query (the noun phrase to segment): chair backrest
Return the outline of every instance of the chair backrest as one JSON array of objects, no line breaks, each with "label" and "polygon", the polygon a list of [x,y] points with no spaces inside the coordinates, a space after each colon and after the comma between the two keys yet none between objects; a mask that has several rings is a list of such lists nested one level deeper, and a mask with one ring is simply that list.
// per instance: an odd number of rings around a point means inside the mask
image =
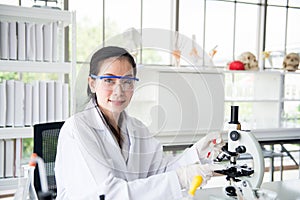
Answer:
[{"label": "chair backrest", "polygon": [[[37,124],[33,126],[34,134],[34,153],[35,153],[44,160],[45,165],[45,169],[48,183],[48,188],[53,194],[55,198],[56,196],[56,191],[57,193],[56,184],[54,171],[55,157],[56,159],[57,146],[58,138],[60,130],[64,123],[65,122],[53,122],[51,123]],[[38,166],[35,170],[34,175],[34,185],[37,193],[42,190],[41,189],[40,178],[38,170]]]}]

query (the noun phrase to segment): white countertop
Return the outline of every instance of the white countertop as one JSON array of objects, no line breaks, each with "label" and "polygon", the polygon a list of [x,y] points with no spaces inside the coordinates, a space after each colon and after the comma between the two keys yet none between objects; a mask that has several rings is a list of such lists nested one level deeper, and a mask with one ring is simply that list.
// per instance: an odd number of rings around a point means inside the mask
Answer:
[{"label": "white countertop", "polygon": [[[262,184],[261,188],[264,189],[273,191],[277,193],[277,200],[300,200],[300,179],[295,179],[297,180],[287,180],[283,181],[267,182]],[[214,199],[211,197],[215,197],[217,199],[231,199],[233,198],[228,198],[224,193],[222,187],[215,187],[217,188],[213,188],[201,189],[197,190],[194,199],[197,200],[209,200]]]}]

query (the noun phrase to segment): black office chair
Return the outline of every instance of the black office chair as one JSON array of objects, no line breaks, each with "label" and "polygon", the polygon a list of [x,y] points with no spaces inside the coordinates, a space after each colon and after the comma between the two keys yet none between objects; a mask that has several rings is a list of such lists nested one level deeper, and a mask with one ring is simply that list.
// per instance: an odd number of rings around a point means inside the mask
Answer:
[{"label": "black office chair", "polygon": [[[54,167],[57,149],[57,145],[59,133],[62,126],[63,126],[64,122],[53,122],[51,123],[37,124],[33,126],[34,134],[34,153],[35,153],[44,160],[45,165],[45,169],[47,177],[48,187],[49,191],[53,194],[53,198],[55,198],[57,192],[55,176],[54,171]],[[34,184],[37,194],[39,194],[41,190],[40,176],[39,175],[38,166],[37,166],[34,173]]]}]

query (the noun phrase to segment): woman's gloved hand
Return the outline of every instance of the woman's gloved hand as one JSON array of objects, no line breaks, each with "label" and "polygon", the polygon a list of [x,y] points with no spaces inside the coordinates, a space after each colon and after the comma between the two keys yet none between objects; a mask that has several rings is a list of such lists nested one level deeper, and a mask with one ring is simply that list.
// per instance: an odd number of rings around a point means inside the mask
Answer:
[{"label": "woman's gloved hand", "polygon": [[199,175],[201,176],[203,180],[201,186],[204,186],[211,177],[213,173],[213,168],[211,164],[203,164],[205,165],[197,164],[193,164],[187,166],[178,168],[176,171],[180,184],[182,189],[188,189],[195,176]]},{"label": "woman's gloved hand", "polygon": [[202,164],[207,163],[211,163],[212,160],[216,158],[221,151],[221,149],[225,144],[222,138],[222,137],[221,133],[217,132],[213,132],[215,133],[210,133],[208,134],[193,145],[197,151],[199,159]]}]

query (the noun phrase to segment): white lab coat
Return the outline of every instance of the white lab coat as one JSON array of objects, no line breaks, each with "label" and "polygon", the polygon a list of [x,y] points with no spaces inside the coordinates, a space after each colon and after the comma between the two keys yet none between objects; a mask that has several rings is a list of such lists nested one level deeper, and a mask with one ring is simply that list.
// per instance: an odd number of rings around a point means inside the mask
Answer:
[{"label": "white lab coat", "polygon": [[124,122],[121,129],[127,131],[128,135],[128,151],[121,151],[114,137],[106,126],[104,121],[100,117],[98,109],[91,100],[86,108],[83,112],[78,113],[66,120],[64,125],[61,130],[59,137],[55,167],[55,172],[58,191],[57,200],[64,199],[73,200],[78,199],[82,199],[86,200],[91,199],[99,200],[99,195],[105,194],[105,200],[133,200],[168,199],[172,200],[182,198],[182,194],[178,178],[174,169],[180,166],[197,162],[198,158],[195,148],[189,148],[180,156],[170,161],[164,158],[161,144],[151,135],[146,127],[141,122],[134,118],[130,117],[123,111]]}]

